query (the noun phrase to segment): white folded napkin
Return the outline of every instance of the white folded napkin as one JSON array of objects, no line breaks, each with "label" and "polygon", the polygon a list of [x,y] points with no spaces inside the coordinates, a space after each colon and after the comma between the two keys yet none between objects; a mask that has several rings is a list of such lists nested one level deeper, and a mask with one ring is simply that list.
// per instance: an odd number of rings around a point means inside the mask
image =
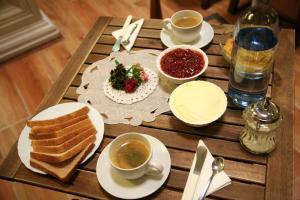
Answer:
[{"label": "white folded napkin", "polygon": [[[196,154],[195,154],[191,168],[182,198],[182,200],[188,200],[197,199],[204,189],[205,185],[208,183],[209,179],[212,174],[212,171],[211,166],[214,159],[213,157],[206,146],[202,140],[199,140],[198,146],[203,146],[208,150],[199,178],[198,184],[195,188],[195,186],[197,182],[197,178],[198,176],[193,173],[194,169],[194,166],[196,162]],[[208,195],[230,184],[231,184],[231,180],[228,176],[223,170],[222,172],[218,173],[213,179],[209,189],[208,190],[207,195]],[[226,169],[226,164],[225,167]]]},{"label": "white folded napkin", "polygon": [[[128,51],[131,49],[135,41],[142,26],[144,21],[144,19],[142,19],[135,21],[136,22],[130,24],[128,27],[127,31],[123,39],[129,38],[128,37],[135,24],[137,24],[137,28],[134,31],[130,37],[130,41],[129,43],[125,45],[122,43],[121,43],[124,48]],[[112,33],[113,36],[117,39],[120,35],[122,33],[122,29],[120,29],[113,32]]]}]

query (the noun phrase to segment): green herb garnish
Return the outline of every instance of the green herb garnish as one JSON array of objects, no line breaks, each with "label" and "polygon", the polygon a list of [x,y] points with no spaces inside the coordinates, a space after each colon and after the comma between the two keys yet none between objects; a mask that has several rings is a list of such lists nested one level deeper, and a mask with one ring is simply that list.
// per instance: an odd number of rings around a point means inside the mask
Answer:
[{"label": "green herb garnish", "polygon": [[124,65],[116,60],[115,59],[116,67],[116,68],[110,71],[110,76],[109,81],[114,89],[121,90],[125,90],[126,93],[129,93],[134,92],[139,85],[148,80],[148,77],[144,70],[140,65],[141,64],[136,64],[132,65],[127,71]]},{"label": "green herb garnish", "polygon": [[113,88],[120,90],[124,90],[125,80],[126,82],[127,76],[127,71],[122,63],[120,63],[116,60],[115,59],[116,67],[116,68],[112,70],[111,69],[109,81],[111,82]]}]

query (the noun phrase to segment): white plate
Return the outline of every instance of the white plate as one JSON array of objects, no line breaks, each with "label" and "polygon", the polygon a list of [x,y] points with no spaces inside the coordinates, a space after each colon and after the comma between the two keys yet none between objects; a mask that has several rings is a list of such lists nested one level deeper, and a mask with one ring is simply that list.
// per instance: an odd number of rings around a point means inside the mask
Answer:
[{"label": "white plate", "polygon": [[[89,111],[88,116],[92,122],[97,131],[95,145],[91,152],[87,156],[82,162],[83,163],[93,155],[99,146],[103,138],[104,130],[104,123],[102,117],[96,109],[86,104],[81,103],[77,103],[65,103],[56,105],[48,108],[42,111],[33,117],[32,120],[41,120],[53,118],[72,112],[81,108],[84,106],[88,106],[90,110]],[[29,135],[31,128],[26,125],[22,131],[18,141],[18,152],[20,159],[25,166],[29,169],[38,173],[47,174],[35,168],[30,165],[30,158],[31,144],[31,140],[29,139]]]},{"label": "white plate", "polygon": [[[185,44],[191,45],[196,47],[201,48],[205,46],[210,43],[214,36],[214,31],[210,24],[204,21],[203,22],[202,27],[200,33],[200,37],[196,40],[192,42],[188,43],[183,43],[177,40],[172,36],[174,35],[169,35],[166,31],[162,30],[160,34],[161,41],[162,41],[164,45],[168,47],[172,47],[176,45],[180,45]],[[168,24],[169,28],[172,25]]]},{"label": "white plate", "polygon": [[124,178],[117,174],[111,166],[109,159],[108,152],[110,144],[106,146],[100,155],[97,163],[96,172],[98,180],[103,189],[107,192],[116,197],[124,199],[133,199],[142,198],[147,196],[151,194],[160,188],[163,184],[167,178],[170,172],[171,166],[171,162],[170,155],[167,149],[164,144],[157,139],[153,137],[148,135],[144,135],[149,141],[153,146],[153,160],[162,164],[164,168],[163,175],[160,179],[156,179],[152,177],[146,175],[138,179],[132,180],[128,180]]}]

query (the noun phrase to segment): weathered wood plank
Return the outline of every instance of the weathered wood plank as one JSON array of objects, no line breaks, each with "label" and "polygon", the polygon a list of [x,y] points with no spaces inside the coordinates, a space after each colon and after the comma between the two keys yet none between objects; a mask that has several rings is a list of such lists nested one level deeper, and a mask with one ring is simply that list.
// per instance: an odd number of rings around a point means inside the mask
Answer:
[{"label": "weathered wood plank", "polygon": [[[225,171],[231,178],[244,181],[261,184],[265,184],[266,167],[265,165],[249,163],[234,161],[227,159],[225,159]],[[184,169],[189,172],[195,152],[185,151],[175,149],[171,148],[168,148],[171,158],[172,163],[172,167]],[[100,153],[97,153],[89,163],[82,168],[91,171],[96,171],[96,164]],[[110,143],[113,140],[110,138],[104,138],[103,144],[100,147],[98,152],[102,151],[106,145]],[[174,187],[176,186],[171,186]]]},{"label": "weathered wood plank", "polygon": [[[243,125],[244,123],[242,119],[241,118],[242,112],[241,110],[227,109],[223,115],[218,121],[237,125]],[[77,87],[71,86],[71,88],[70,86],[64,96],[64,98],[71,99],[77,100],[75,99],[77,99],[79,95],[76,92]],[[212,81],[211,82],[215,83],[218,81]]]},{"label": "weathered wood plank", "polygon": [[[86,64],[90,64],[102,59],[106,57],[110,54],[111,50],[111,46],[107,45],[103,48],[105,49],[101,49],[101,54],[98,52],[97,54],[93,53],[89,55],[87,59],[85,61]],[[228,67],[229,65],[222,56],[212,55],[208,55],[209,62],[209,66],[222,67]],[[133,48],[133,50],[140,50],[145,48]],[[99,45],[98,43],[97,45]]]},{"label": "weathered wood plank", "polygon": [[[138,37],[135,42],[134,45],[134,47],[153,48],[162,50],[166,48],[163,44],[160,39],[158,39],[142,38]],[[112,45],[114,44],[116,40],[113,36],[109,35],[104,35],[100,37],[97,43],[100,44]],[[203,49],[208,54],[210,54],[221,55],[220,50],[220,46],[215,44],[213,44]],[[94,49],[93,52],[97,53],[96,49]]]},{"label": "weathered wood plank", "polygon": [[[106,135],[113,136],[111,137],[116,137],[122,133],[131,131],[143,133],[151,135],[162,141],[165,145],[169,147],[182,149],[190,151],[195,151],[199,140],[202,139],[210,150],[212,154],[222,156],[229,158],[241,159],[242,160],[259,163],[266,163],[266,157],[262,156],[253,155],[248,153],[242,149],[239,143],[223,140],[216,139],[207,137],[208,135],[204,137],[200,135],[202,132],[200,127],[197,135],[194,134],[185,134],[181,132],[173,131],[169,131],[161,129],[156,129],[153,128],[137,126],[139,127],[131,127],[133,126],[118,124],[120,125],[105,125],[106,131]],[[161,128],[160,126],[156,128]]]},{"label": "weathered wood plank", "polygon": [[[79,173],[76,174],[72,180],[72,184],[62,183],[53,178],[46,175],[40,175],[36,173],[27,170],[22,164],[16,176],[16,180],[19,181],[53,189],[74,194],[93,198],[102,199],[111,199],[112,197],[102,189],[97,180],[96,176],[97,175],[93,172],[82,170],[78,170]],[[181,192],[173,198],[180,199],[181,197],[181,193],[186,182],[188,174],[188,172],[176,170],[172,169],[168,179],[165,184],[167,188],[160,190],[153,194],[157,198],[165,199],[169,199],[169,191],[174,191],[170,188],[180,188]],[[249,184],[233,181],[231,186],[234,191],[245,191],[245,193],[235,193],[234,196],[236,196],[240,199],[262,199],[264,190],[264,187],[256,185]],[[218,191],[218,193],[214,193],[214,197],[218,197],[233,199],[233,194],[229,192],[225,188]],[[81,184],[83,183],[90,183],[88,184]],[[153,196],[149,196],[150,199]],[[224,189],[224,193],[222,192]]]},{"label": "weathered wood plank", "polygon": [[[209,65],[213,66],[224,67],[228,67],[229,65],[221,55],[220,54],[218,55],[207,55],[209,60]],[[92,53],[95,54],[104,54],[109,55],[112,51],[112,45],[102,44],[96,44],[94,48],[92,49]],[[136,44],[135,47],[131,49],[134,50],[141,50],[146,48],[144,47],[138,47]],[[154,43],[153,48],[156,48]],[[150,48],[152,47],[147,47]],[[98,60],[100,60],[99,58]]]},{"label": "weathered wood plank", "polygon": [[263,164],[266,163],[266,156],[259,156],[250,154],[243,150],[239,143],[230,141],[222,140],[211,138],[201,136],[201,128],[198,134],[185,134],[181,132],[170,131],[159,129],[152,127],[151,128],[147,127],[139,126],[135,127],[128,125],[119,124],[117,125],[105,125],[105,131],[106,129],[105,136],[116,137],[123,133],[132,131],[142,133],[148,134],[158,139],[164,143],[168,147],[181,149],[189,151],[195,151],[199,140],[202,139],[210,150],[213,155],[223,156],[229,158],[238,159],[250,162],[261,163]]},{"label": "weathered wood plank", "polygon": [[18,155],[17,146],[19,136],[26,123],[27,119],[24,119],[14,125],[0,131],[0,144],[1,148],[0,155],[0,178],[10,179],[14,179],[13,178],[17,170],[20,165],[20,160]]},{"label": "weathered wood plank", "polygon": [[[233,25],[225,24],[220,25],[212,24],[210,25],[213,27],[215,34],[227,34],[232,32],[234,27]],[[162,27],[162,21],[158,19],[145,19],[143,26],[143,28],[157,29],[161,29]],[[116,18],[114,17],[111,21],[109,25],[114,26],[119,26],[120,29],[123,25],[125,20],[124,18]],[[133,19],[133,21],[139,20],[137,19]]]},{"label": "weathered wood plank", "polygon": [[[187,133],[193,134],[210,137],[213,138],[223,139],[233,141],[239,141],[239,137],[243,128],[244,127],[227,124],[219,123],[213,123],[204,127],[196,128],[198,127],[192,127],[185,124],[179,121],[175,116],[167,115],[160,115],[159,117],[158,115],[156,120],[152,122],[144,122],[143,125],[147,127],[157,128],[174,131],[179,131]],[[75,99],[65,99],[65,98],[60,101],[60,103],[69,102],[77,102],[77,100]],[[119,128],[123,128],[123,126],[129,126],[127,125],[120,125],[121,127]],[[113,125],[116,126],[120,126],[118,125]]]},{"label": "weathered wood plank", "polygon": [[[162,21],[159,19],[144,19],[143,28],[154,29],[161,29],[162,25]],[[125,18],[118,18],[114,17],[111,21],[109,25],[114,26],[119,26],[120,29],[123,25],[125,21]],[[140,19],[133,18],[132,21],[133,22],[137,20],[138,20]]]},{"label": "weathered wood plank", "polygon": [[[215,67],[209,66],[203,75],[204,77],[213,78],[217,78],[221,79],[228,80],[228,69],[226,68]],[[76,76],[73,81],[72,84],[73,85],[77,85],[79,86],[81,82],[81,78],[80,76]],[[78,74],[80,75],[84,74],[83,73],[89,65],[90,64],[83,64]]]},{"label": "weathered wood plank", "polygon": [[16,142],[11,149],[5,160],[1,163],[0,170],[0,176],[1,178],[12,179],[15,175],[21,163],[21,162],[18,155],[17,148],[17,142]]},{"label": "weathered wood plank", "polygon": [[[147,29],[143,27],[142,27],[139,33],[139,37],[145,38],[160,39],[160,34],[161,30],[155,29]],[[216,34],[213,39],[211,43],[212,44],[216,44],[225,43],[225,42],[228,37],[227,35],[222,35]],[[103,34],[108,35],[112,35],[112,31],[113,32],[121,28],[122,27],[114,26],[107,26]]]},{"label": "weathered wood plank", "polygon": [[106,58],[108,56],[106,53],[105,55],[101,54],[90,54],[86,60],[85,59],[85,64],[91,64],[99,60]]},{"label": "weathered wood plank", "polygon": [[[157,39],[143,38],[138,37],[135,41],[134,43],[134,47],[139,47],[150,48],[161,49],[161,50],[165,48],[165,47],[160,40],[161,39]],[[115,43],[116,39],[111,35],[104,35],[100,37],[97,43],[100,44],[112,45]],[[92,50],[97,53],[97,49]]]},{"label": "weathered wood plank", "polygon": [[[135,127],[121,124],[115,125],[105,125],[105,135],[110,138],[114,138],[124,132],[134,131],[149,134],[161,140],[169,149],[172,159],[173,168],[165,186],[148,198],[170,199],[168,198],[180,199],[198,140],[203,139],[213,155],[225,156],[225,170],[233,179],[233,184],[211,195],[212,198],[249,199],[291,199],[293,194],[292,176],[293,167],[285,163],[293,163],[293,99],[294,95],[293,86],[293,75],[294,35],[292,31],[286,31],[281,32],[280,44],[277,51],[281,53],[276,58],[272,90],[269,86],[268,96],[272,95],[272,99],[279,105],[284,118],[281,131],[278,137],[279,142],[277,148],[269,157],[252,155],[244,151],[239,144],[239,135],[242,129],[241,111],[229,107],[222,118],[208,126],[199,128],[190,127],[184,124],[169,113],[158,116],[154,122],[143,123],[143,126]],[[81,81],[77,73],[82,74],[88,64],[104,58],[110,54],[112,45],[115,40],[111,35],[112,31],[120,29],[124,22],[122,18],[112,20],[108,17],[102,17],[83,43],[84,43],[68,64],[64,75],[60,77],[58,82],[40,106],[39,110],[59,102],[76,101],[77,97],[75,90]],[[16,179],[23,182],[92,198],[111,199],[112,197],[100,188],[95,173],[95,165],[99,152],[93,159],[82,168],[74,178],[72,184],[62,184],[55,179],[33,173],[28,170],[22,165],[17,172]],[[214,26],[215,36],[212,43],[204,49],[209,55],[210,66],[202,80],[210,81],[218,85],[227,93],[228,75],[228,65],[219,52],[218,42],[223,43],[227,36],[221,35],[232,32],[232,26]],[[161,24],[161,20],[146,20],[135,45],[134,50],[147,48],[164,49],[159,37]],[[112,140],[105,138],[99,151]],[[87,185],[81,184],[85,182],[92,183]],[[72,83],[75,87],[67,87]],[[281,95],[283,90],[287,95]]]},{"label": "weathered wood plank", "polygon": [[275,199],[293,199],[293,153],[294,131],[293,122],[294,124],[294,71],[295,39],[295,34],[293,30],[282,30],[280,34],[278,47],[275,59],[275,63],[273,81],[273,86],[272,99],[280,108],[283,119],[281,126],[282,127],[277,137],[278,144],[274,152],[271,153],[268,159],[266,194],[266,199],[272,200]]}]

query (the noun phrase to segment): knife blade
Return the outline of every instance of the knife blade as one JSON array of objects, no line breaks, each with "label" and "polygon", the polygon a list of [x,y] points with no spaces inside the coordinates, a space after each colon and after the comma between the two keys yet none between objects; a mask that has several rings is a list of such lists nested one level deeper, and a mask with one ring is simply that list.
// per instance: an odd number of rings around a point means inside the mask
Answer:
[{"label": "knife blade", "polygon": [[127,31],[129,25],[132,19],[132,16],[131,15],[127,16],[127,17],[123,26],[122,31],[120,35],[116,41],[113,47],[112,46],[112,51],[114,51],[115,52],[120,50],[120,46],[121,42]]},{"label": "knife blade", "polygon": [[193,197],[196,191],[198,189],[196,188],[198,184],[200,178],[199,178],[203,165],[204,164],[207,153],[207,149],[203,146],[198,146],[196,152],[196,161],[193,173],[195,174],[193,175],[197,175],[197,180],[195,182],[194,190],[193,195]]}]

